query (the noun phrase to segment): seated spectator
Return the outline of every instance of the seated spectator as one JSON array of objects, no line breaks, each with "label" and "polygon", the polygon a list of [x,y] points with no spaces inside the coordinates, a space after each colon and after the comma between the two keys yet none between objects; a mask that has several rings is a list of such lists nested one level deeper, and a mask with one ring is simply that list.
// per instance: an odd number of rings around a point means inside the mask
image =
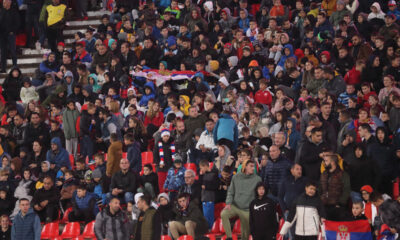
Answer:
[{"label": "seated spectator", "polygon": [[92,193],[87,191],[86,187],[83,185],[79,185],[77,189],[74,193],[72,199],[72,210],[73,210],[68,216],[68,218],[70,222],[79,221],[84,221],[86,224],[94,220],[96,215],[99,211],[99,208],[97,207],[95,195]]},{"label": "seated spectator", "polygon": [[69,205],[70,206],[73,195],[77,188],[79,184],[79,182],[74,178],[73,173],[71,170],[66,170],[64,173],[64,181],[57,181],[56,184],[59,187],[61,187],[60,194],[60,202],[64,209],[67,209]]},{"label": "seated spectator", "polygon": [[69,154],[68,153],[62,146],[60,138],[56,137],[51,140],[51,150],[48,150],[47,154],[46,155],[46,160],[50,162],[52,170],[53,169],[59,169],[64,168],[71,169],[69,158]]},{"label": "seated spectator", "polygon": [[121,170],[117,172],[112,176],[111,181],[110,188],[111,192],[107,193],[107,197],[108,203],[111,199],[116,198],[120,199],[126,203],[129,202],[133,202],[136,192],[137,188],[137,184],[138,182],[134,173],[129,171],[130,167],[130,162],[126,159],[121,159],[119,166]]},{"label": "seated spectator", "polygon": [[184,184],[180,187],[179,192],[179,194],[184,193],[190,194],[190,198],[192,202],[196,202],[199,206],[201,202],[201,184],[197,181],[195,180],[196,174],[193,170],[189,169],[187,169],[184,174]]},{"label": "seated spectator", "polygon": [[177,201],[178,203],[174,210],[176,216],[173,220],[169,222],[169,229],[174,240],[176,240],[182,235],[189,235],[194,238],[198,238],[200,236],[204,235],[207,231],[208,227],[207,226],[207,222],[197,204],[191,201],[190,197],[186,193],[178,194]]},{"label": "seated spectator", "polygon": [[58,218],[59,210],[59,204],[60,194],[58,190],[54,185],[54,182],[52,178],[47,176],[43,180],[43,187],[37,190],[34,195],[32,200],[32,204],[35,211],[39,216],[41,222],[45,222],[47,223],[52,222]]},{"label": "seated spectator", "polygon": [[153,171],[153,167],[151,164],[147,164],[143,166],[143,174],[144,175],[140,176],[142,187],[138,188],[137,192],[146,192],[152,196],[153,198],[157,196],[159,194],[158,181],[158,177],[156,173],[154,172]]},{"label": "seated spectator", "polygon": [[162,228],[162,234],[167,234],[168,232],[168,223],[174,219],[175,219],[174,206],[170,201],[167,193],[160,193],[157,198],[157,203],[158,201],[159,206],[158,210],[161,216]]}]

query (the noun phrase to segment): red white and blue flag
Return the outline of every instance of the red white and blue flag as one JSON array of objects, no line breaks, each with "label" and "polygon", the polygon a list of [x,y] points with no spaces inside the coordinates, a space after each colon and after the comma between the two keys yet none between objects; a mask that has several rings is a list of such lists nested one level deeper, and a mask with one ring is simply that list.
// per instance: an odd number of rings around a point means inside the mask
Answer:
[{"label": "red white and blue flag", "polygon": [[368,220],[358,220],[356,221],[341,222],[329,221],[325,221],[325,232],[326,240],[372,240],[371,228]]}]

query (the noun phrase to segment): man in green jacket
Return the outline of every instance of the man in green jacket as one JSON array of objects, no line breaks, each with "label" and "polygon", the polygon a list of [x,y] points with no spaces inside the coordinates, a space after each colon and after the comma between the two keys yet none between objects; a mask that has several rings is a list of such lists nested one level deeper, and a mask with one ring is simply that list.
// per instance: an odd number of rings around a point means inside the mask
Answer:
[{"label": "man in green jacket", "polygon": [[238,173],[233,177],[227,193],[226,206],[221,213],[221,217],[222,221],[226,234],[227,238],[226,240],[232,240],[232,235],[231,228],[230,219],[234,217],[239,217],[241,224],[241,240],[248,240],[250,232],[249,219],[249,204],[255,197],[255,188],[258,182],[261,182],[261,179],[258,175],[254,174],[255,162],[252,160],[243,163],[244,168],[242,168],[242,171]]},{"label": "man in green jacket", "polygon": [[141,211],[138,217],[138,224],[135,225],[135,239],[140,240],[159,240],[161,237],[161,217],[159,212],[151,206],[151,197],[145,194],[138,199],[137,206],[140,211]]}]

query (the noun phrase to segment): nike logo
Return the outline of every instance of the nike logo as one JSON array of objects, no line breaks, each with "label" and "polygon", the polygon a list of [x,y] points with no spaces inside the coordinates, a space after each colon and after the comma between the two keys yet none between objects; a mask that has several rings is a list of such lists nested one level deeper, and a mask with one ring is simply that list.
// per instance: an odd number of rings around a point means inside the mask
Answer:
[{"label": "nike logo", "polygon": [[267,203],[257,206],[255,204],[254,209],[255,210],[257,210],[262,207],[268,205],[268,203]]}]

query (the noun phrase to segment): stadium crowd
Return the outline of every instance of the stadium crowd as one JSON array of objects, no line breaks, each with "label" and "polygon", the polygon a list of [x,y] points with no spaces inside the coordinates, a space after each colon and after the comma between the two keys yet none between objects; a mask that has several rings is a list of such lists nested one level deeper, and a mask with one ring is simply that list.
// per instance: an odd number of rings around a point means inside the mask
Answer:
[{"label": "stadium crowd", "polygon": [[[213,238],[209,233],[225,235],[228,240],[240,235],[242,239],[267,240],[282,236],[286,239],[305,240],[317,239],[324,221],[368,220],[375,240],[386,234],[396,238],[400,229],[398,221],[384,221],[379,208],[388,203],[400,205],[398,180],[400,169],[400,13],[394,0],[204,0],[109,1],[83,0],[1,0],[0,16],[1,71],[5,73],[9,54],[13,65],[2,85],[0,101],[1,120],[0,133],[0,193],[1,239],[40,239],[42,225],[55,222],[91,224],[97,239],[120,240],[131,239],[158,240],[165,234],[176,240],[183,234],[198,239]],[[18,66],[16,39],[21,30],[26,33],[26,47],[51,49],[32,77],[24,76]],[[63,31],[68,20],[87,21],[89,5],[91,9],[111,9],[110,13],[102,16],[100,26],[75,33],[72,47],[64,42]]]}]

